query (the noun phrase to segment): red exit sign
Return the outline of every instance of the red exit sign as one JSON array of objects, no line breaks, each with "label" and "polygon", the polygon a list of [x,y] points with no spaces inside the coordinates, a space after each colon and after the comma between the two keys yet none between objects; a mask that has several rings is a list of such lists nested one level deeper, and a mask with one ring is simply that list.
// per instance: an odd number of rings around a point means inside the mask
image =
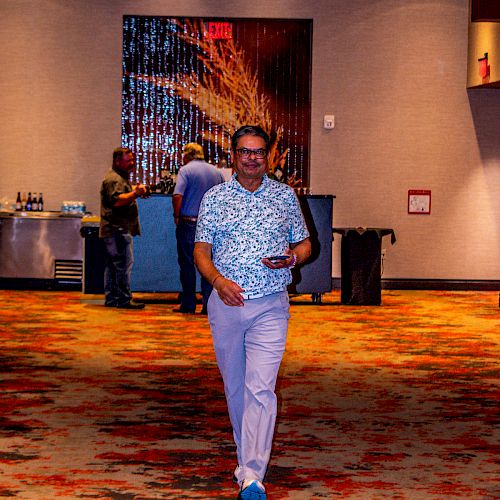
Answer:
[{"label": "red exit sign", "polygon": [[224,39],[233,39],[233,32],[232,23],[226,22],[209,22],[205,24],[208,36],[212,39],[219,39],[217,40]]}]

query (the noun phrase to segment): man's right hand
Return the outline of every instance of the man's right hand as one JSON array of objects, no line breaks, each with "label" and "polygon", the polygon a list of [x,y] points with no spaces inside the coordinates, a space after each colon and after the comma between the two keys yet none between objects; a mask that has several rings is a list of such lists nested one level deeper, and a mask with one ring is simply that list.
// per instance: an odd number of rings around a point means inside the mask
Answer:
[{"label": "man's right hand", "polygon": [[147,188],[142,184],[138,184],[134,187],[134,191],[137,197],[143,196],[147,192]]},{"label": "man's right hand", "polygon": [[132,191],[120,194],[117,198],[114,204],[115,207],[119,207],[129,205],[135,202],[135,200],[145,194],[147,189],[143,184],[138,184],[133,187]]},{"label": "man's right hand", "polygon": [[241,294],[244,290],[236,283],[232,281],[221,276],[221,277],[216,280],[214,287],[221,300],[228,306],[236,306],[240,307],[244,305],[244,300]]}]

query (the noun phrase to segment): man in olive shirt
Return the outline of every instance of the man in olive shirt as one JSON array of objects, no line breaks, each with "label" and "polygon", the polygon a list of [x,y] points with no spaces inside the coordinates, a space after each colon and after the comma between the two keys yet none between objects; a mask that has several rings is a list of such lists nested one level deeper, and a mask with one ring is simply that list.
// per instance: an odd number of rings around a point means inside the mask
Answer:
[{"label": "man in olive shirt", "polygon": [[135,158],[133,152],[127,148],[116,148],[113,153],[113,160],[112,169],[106,174],[101,187],[101,218],[99,236],[103,238],[107,254],[104,278],[105,306],[132,309],[143,309],[145,304],[134,301],[130,290],[130,275],[133,263],[133,251],[132,240],[133,236],[140,235],[140,229],[136,199],[146,193],[146,186],[139,184],[132,186],[128,177],[135,165]]}]

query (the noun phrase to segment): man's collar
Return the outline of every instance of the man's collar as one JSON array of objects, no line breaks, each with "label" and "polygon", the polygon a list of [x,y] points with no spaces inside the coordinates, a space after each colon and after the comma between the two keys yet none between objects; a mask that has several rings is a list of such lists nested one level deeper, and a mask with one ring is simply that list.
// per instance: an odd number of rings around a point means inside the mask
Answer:
[{"label": "man's collar", "polygon": [[112,170],[115,172],[123,178],[123,179],[128,180],[129,180],[129,172],[126,172],[119,169],[114,167],[113,165]]},{"label": "man's collar", "polygon": [[245,193],[251,194],[253,195],[259,193],[268,187],[270,180],[265,173],[262,178],[262,182],[256,191],[251,192],[242,186],[237,180],[237,173],[234,173],[231,178],[229,182],[230,186],[233,188]]}]

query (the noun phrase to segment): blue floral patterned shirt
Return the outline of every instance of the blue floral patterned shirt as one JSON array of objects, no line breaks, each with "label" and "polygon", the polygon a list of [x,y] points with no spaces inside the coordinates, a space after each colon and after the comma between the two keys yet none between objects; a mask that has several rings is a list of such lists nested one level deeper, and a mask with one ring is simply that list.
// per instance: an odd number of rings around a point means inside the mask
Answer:
[{"label": "blue floral patterned shirt", "polygon": [[212,244],[212,261],[221,274],[241,286],[246,293],[261,293],[265,295],[285,290],[287,285],[292,282],[290,269],[270,269],[261,262],[263,258],[275,255],[282,255],[289,247],[289,243],[297,243],[308,237],[309,235],[298,200],[292,188],[284,184],[271,180],[265,175],[261,185],[255,192],[251,192],[242,187],[236,179],[236,174],[227,182],[213,187],[205,194],[200,206],[195,241]]}]

